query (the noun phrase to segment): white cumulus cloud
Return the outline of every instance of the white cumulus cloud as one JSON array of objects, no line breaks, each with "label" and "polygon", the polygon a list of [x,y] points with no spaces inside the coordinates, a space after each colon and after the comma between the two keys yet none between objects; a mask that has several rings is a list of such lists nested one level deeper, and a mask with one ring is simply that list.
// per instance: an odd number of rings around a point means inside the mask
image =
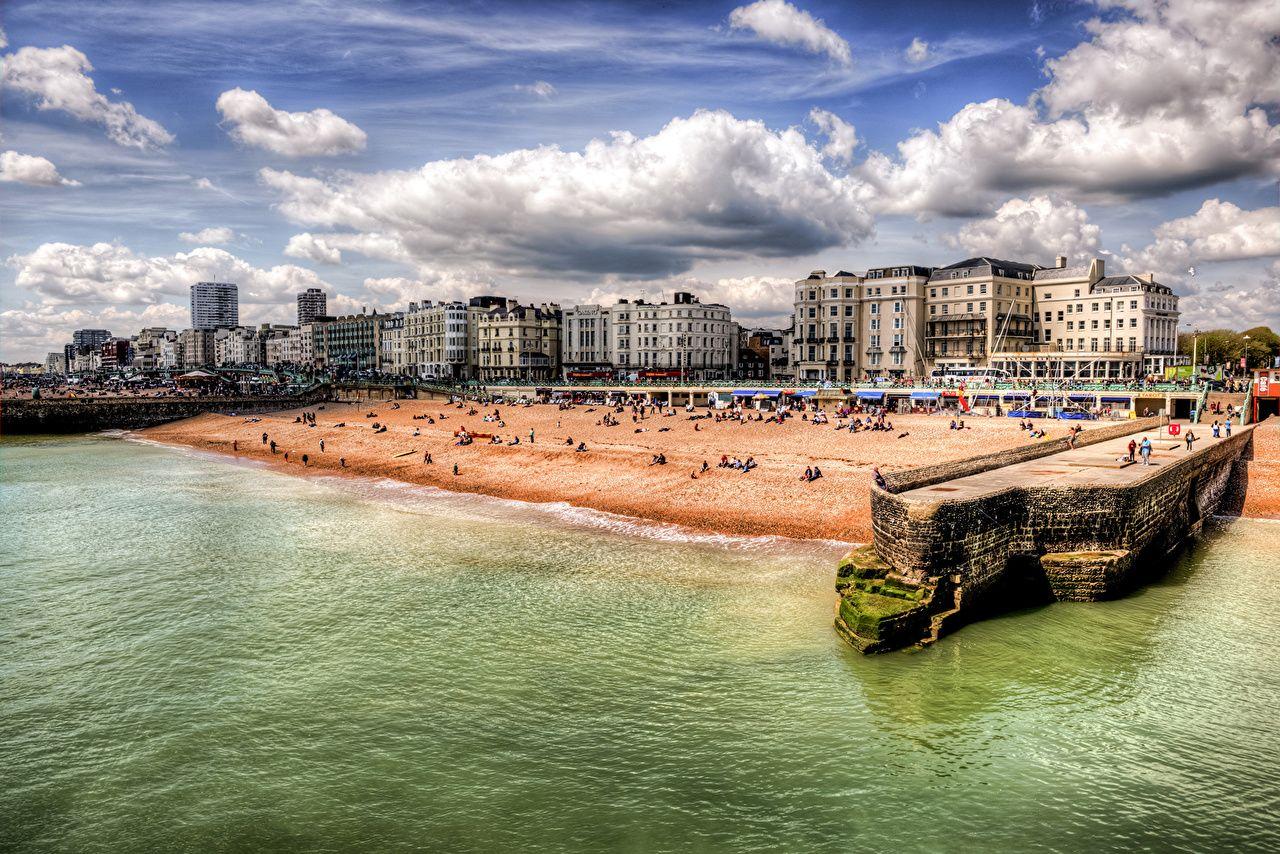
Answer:
[{"label": "white cumulus cloud", "polygon": [[1280,104],[1280,53],[1274,46],[1280,27],[1273,0],[1099,0],[1099,6],[1118,7],[1120,13],[1089,22],[1090,39],[1044,65],[1050,81],[1023,105],[1002,98],[969,104],[934,129],[919,131],[897,145],[896,157],[873,153],[862,166],[862,175],[879,189],[881,211],[908,214],[976,215],[1013,192],[1056,190],[1107,200],[1152,196],[1239,177],[1280,172],[1280,126],[1273,124],[1264,105]]},{"label": "white cumulus cloud", "polygon": [[821,152],[826,157],[847,163],[852,161],[854,150],[859,142],[855,127],[831,112],[814,107],[809,114],[809,118],[827,138],[827,144],[822,147]]},{"label": "white cumulus cloud", "polygon": [[923,63],[929,58],[930,48],[929,43],[916,36],[904,52],[905,58],[910,62],[917,64]]},{"label": "white cumulus cloud", "polygon": [[428,267],[462,268],[516,274],[586,278],[612,273],[647,279],[685,272],[697,261],[736,257],[745,252],[766,257],[786,257],[854,243],[872,233],[862,182],[827,170],[822,153],[795,128],[775,132],[759,121],[741,120],[724,111],[699,111],[690,117],[675,119],[650,137],[621,132],[591,142],[579,153],[548,146],[468,159],[433,161],[415,170],[369,173],[342,172],[319,179],[266,168],[259,179],[282,196],[279,209],[292,221],[309,226],[351,230],[319,235],[330,246]]},{"label": "white cumulus cloud", "polygon": [[181,241],[193,244],[214,245],[227,243],[233,240],[235,236],[234,231],[228,227],[217,226],[219,227],[208,227],[195,232],[182,232],[178,235]]},{"label": "white cumulus cloud", "polygon": [[0,153],[0,182],[13,182],[36,186],[80,186],[79,182],[62,177],[53,163],[44,157],[23,154],[10,150]]},{"label": "white cumulus cloud", "polygon": [[287,156],[328,156],[358,152],[366,148],[367,136],[362,129],[322,107],[306,112],[289,112],[276,109],[258,92],[236,88],[222,93],[217,99],[216,107],[223,120],[230,124],[230,134],[239,143],[264,149]]},{"label": "white cumulus cloud", "polygon": [[1101,240],[1101,227],[1089,222],[1087,212],[1070,201],[1046,196],[1037,196],[1026,199],[1012,199],[1001,205],[991,217],[968,222],[955,233],[943,237],[943,243],[972,254],[1049,265],[1057,255],[1064,255],[1076,263],[1097,256]]},{"label": "white cumulus cloud", "polygon": [[342,264],[341,252],[327,243],[324,238],[315,236],[309,233],[301,233],[291,237],[284,250],[285,256],[309,260],[332,265]]},{"label": "white cumulus cloud", "polygon": [[1123,247],[1129,265],[1162,273],[1171,276],[1179,276],[1194,264],[1262,259],[1280,256],[1280,207],[1266,207],[1254,210],[1245,210],[1230,202],[1215,199],[1206,200],[1194,214],[1162,223],[1153,229],[1155,241],[1135,253],[1128,245]]},{"label": "white cumulus cloud", "polygon": [[788,46],[798,46],[813,54],[824,54],[842,65],[848,65],[852,62],[850,45],[822,21],[784,0],[759,0],[753,3],[735,8],[730,12],[729,21],[732,28],[750,30],[759,38],[772,43]]},{"label": "white cumulus cloud", "polygon": [[174,137],[158,122],[140,115],[130,102],[112,101],[98,91],[92,78],[86,74],[94,69],[83,53],[68,45],[53,48],[24,47],[3,57],[3,87],[32,96],[38,110],[65,112],[79,120],[104,125],[108,138],[119,145],[147,149],[168,145]]}]

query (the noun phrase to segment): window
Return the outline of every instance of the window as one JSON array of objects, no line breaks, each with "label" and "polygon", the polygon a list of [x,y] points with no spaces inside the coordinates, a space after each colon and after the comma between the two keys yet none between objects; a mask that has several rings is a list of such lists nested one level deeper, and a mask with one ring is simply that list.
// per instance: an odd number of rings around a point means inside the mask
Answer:
[{"label": "window", "polygon": [[896,314],[902,312],[902,303],[899,301],[895,301],[893,305],[893,309]]},{"label": "window", "polygon": [[973,313],[974,309],[974,304],[971,302],[966,304],[966,313]]},{"label": "window", "polygon": [[980,294],[984,295],[988,292],[987,290],[988,286],[985,282],[980,285]]},{"label": "window", "polygon": [[1044,311],[1044,322],[1048,323],[1052,321],[1052,311]]},{"label": "window", "polygon": [[870,315],[877,315],[879,312],[879,303],[872,303],[870,306]]},{"label": "window", "polygon": [[974,286],[972,285],[968,285],[967,288],[966,292],[968,295],[972,295],[974,291]]},{"label": "window", "polygon": [[853,288],[845,288],[845,299],[853,299]]},{"label": "window", "polygon": [[838,316],[838,306],[832,304],[829,311],[830,316]]}]

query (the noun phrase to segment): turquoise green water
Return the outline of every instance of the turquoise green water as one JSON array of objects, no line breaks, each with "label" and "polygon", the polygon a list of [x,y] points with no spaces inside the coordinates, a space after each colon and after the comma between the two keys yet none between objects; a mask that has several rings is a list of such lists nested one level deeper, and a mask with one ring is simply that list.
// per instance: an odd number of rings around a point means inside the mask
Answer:
[{"label": "turquoise green water", "polygon": [[5,440],[0,451],[0,850],[91,852],[210,851],[648,851],[1277,850],[1280,846],[1280,653],[1280,525],[1257,522],[1222,523],[1162,581],[1121,602],[1043,607],[971,626],[925,652],[861,658],[832,634],[834,545],[701,538],[561,508],[537,508],[378,483],[312,480],[119,439]]}]

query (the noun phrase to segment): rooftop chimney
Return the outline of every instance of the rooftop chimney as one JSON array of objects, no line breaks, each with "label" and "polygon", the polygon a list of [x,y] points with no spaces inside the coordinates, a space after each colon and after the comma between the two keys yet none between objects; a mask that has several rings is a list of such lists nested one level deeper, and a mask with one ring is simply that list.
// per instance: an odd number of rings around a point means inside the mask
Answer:
[{"label": "rooftop chimney", "polygon": [[1056,267],[1060,269],[1065,268],[1067,261],[1067,257],[1063,255],[1058,255],[1056,258]]}]

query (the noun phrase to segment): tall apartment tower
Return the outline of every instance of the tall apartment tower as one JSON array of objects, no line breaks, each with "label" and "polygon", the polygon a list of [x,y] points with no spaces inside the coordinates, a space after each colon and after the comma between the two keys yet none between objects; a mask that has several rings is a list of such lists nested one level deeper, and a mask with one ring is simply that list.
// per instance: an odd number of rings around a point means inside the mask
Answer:
[{"label": "tall apartment tower", "polygon": [[191,324],[193,329],[206,330],[221,328],[233,328],[239,325],[238,298],[238,288],[236,284],[229,283],[199,282],[190,287]]},{"label": "tall apartment tower", "polygon": [[309,288],[305,291],[297,294],[297,322],[299,326],[312,322],[318,318],[326,316],[327,310],[327,297],[324,291],[318,288]]}]

